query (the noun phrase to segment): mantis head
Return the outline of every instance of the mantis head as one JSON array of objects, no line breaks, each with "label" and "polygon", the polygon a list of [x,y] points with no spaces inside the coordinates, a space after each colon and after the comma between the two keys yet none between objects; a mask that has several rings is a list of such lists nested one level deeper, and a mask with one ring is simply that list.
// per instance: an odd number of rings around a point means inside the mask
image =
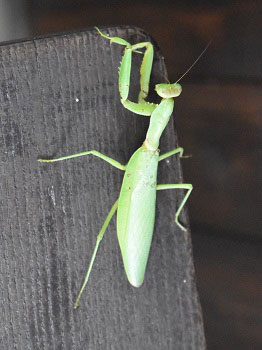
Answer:
[{"label": "mantis head", "polygon": [[182,88],[180,84],[176,83],[172,84],[157,84],[155,87],[155,89],[158,95],[163,98],[172,98],[177,97],[181,94],[182,90]]},{"label": "mantis head", "polygon": [[196,63],[197,63],[201,56],[202,56],[209,46],[211,44],[212,40],[210,40],[208,44],[207,44],[205,48],[202,52],[189,68],[186,71],[175,83],[171,84],[157,84],[155,87],[155,89],[158,95],[163,98],[172,98],[177,97],[181,94],[182,90],[182,88],[180,84],[177,83],[193,68]]}]

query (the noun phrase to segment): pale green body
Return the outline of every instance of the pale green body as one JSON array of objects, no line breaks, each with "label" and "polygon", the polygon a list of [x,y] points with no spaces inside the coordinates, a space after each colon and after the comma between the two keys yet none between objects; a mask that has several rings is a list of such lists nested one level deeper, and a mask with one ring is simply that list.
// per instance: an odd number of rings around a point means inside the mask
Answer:
[{"label": "pale green body", "polygon": [[[151,115],[150,122],[145,142],[132,156],[127,164],[119,198],[117,213],[117,233],[125,270],[128,279],[131,284],[136,287],[140,287],[143,283],[154,229],[157,182],[157,172],[159,157],[159,140],[165,127],[169,120],[173,110],[173,99],[163,99],[159,105],[154,105],[155,108]],[[130,101],[126,100],[126,104]]]},{"label": "pale green body", "polygon": [[[163,184],[157,185],[157,176],[158,162],[175,154],[183,155],[183,149],[179,147],[159,156],[159,140],[172,114],[174,105],[174,98],[180,95],[182,89],[179,84],[157,84],[155,90],[162,99],[159,105],[144,101],[148,94],[153,58],[153,47],[150,41],[131,45],[122,38],[111,38],[100,32],[97,27],[99,34],[114,43],[126,46],[119,73],[119,90],[123,106],[134,113],[150,117],[149,127],[143,144],[132,156],[127,165],[123,165],[109,157],[95,150],[80,153],[55,159],[48,160],[38,159],[42,162],[53,162],[91,154],[95,155],[121,170],[125,171],[124,177],[119,197],[111,209],[97,237],[96,245],[82,286],[76,300],[74,307],[77,308],[80,297],[89,278],[97,251],[107,227],[115,212],[117,211],[117,234],[126,274],[129,281],[134,287],[139,287],[143,284],[154,229],[156,198],[156,191],[170,189],[186,189],[187,192],[175,215],[175,221],[182,230],[187,230],[178,222],[178,217],[192,190],[192,184]],[[137,104],[127,99],[129,91],[132,53],[145,47],[140,73],[140,91]]]},{"label": "pale green body", "polygon": [[143,145],[133,154],[128,163],[126,169],[120,193],[117,212],[117,234],[127,277],[130,283],[136,287],[140,287],[143,282],[149,253],[151,244],[154,227],[156,198],[157,174],[159,151],[150,151]]}]

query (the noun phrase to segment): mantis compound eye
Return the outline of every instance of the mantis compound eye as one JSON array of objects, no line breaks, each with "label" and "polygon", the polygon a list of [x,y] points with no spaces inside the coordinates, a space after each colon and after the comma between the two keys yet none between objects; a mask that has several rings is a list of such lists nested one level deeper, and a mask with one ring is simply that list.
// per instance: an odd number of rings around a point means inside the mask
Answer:
[{"label": "mantis compound eye", "polygon": [[177,97],[181,94],[182,90],[182,88],[180,84],[176,83],[172,84],[157,84],[155,87],[155,89],[158,95],[163,98],[172,98]]}]

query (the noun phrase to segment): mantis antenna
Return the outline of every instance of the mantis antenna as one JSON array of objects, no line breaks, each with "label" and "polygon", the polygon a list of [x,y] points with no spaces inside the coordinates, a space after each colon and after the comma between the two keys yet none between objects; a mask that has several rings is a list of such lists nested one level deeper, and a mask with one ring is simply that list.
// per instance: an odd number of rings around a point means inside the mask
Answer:
[{"label": "mantis antenna", "polygon": [[206,51],[212,42],[213,40],[212,38],[208,43],[204,49],[198,57],[190,66],[185,72],[175,83],[175,84],[177,83],[190,71],[195,65]]}]

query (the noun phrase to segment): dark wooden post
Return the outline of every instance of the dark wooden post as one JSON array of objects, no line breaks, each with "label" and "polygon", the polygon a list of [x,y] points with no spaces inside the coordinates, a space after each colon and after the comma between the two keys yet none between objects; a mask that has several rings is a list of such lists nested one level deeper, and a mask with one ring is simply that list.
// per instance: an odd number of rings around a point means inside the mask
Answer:
[{"label": "dark wooden post", "polygon": [[[180,191],[161,191],[158,195],[155,231],[144,285],[139,290],[130,286],[124,272],[116,235],[115,219],[111,223],[100,247],[88,285],[84,293],[78,310],[73,310],[73,304],[87,268],[98,232],[107,214],[119,193],[123,173],[97,158],[89,156],[52,164],[41,164],[36,161],[40,157],[56,157],[93,149],[98,150],[125,164],[134,151],[143,142],[149,118],[136,115],[124,109],[120,102],[118,87],[118,68],[123,47],[112,45],[92,30],[15,43],[5,44],[0,47],[0,136],[1,234],[0,256],[1,282],[0,348],[5,349],[33,350],[52,349],[115,349],[124,350],[205,349],[201,311],[195,285],[190,235],[180,231],[174,221],[176,210],[183,195]],[[160,163],[158,183],[174,183],[182,181],[181,165],[178,158],[174,157]],[[134,26],[103,29],[112,36],[120,36],[132,43],[150,40],[144,32]],[[155,83],[168,81],[163,58],[156,47],[152,78],[152,90]],[[131,84],[131,99],[135,99],[139,89],[139,70],[142,55],[134,54]],[[161,147],[162,152],[168,151],[178,144],[172,121],[163,135]],[[151,99],[157,101],[156,95],[152,94]],[[187,218],[185,214],[182,218],[187,225]]]}]

